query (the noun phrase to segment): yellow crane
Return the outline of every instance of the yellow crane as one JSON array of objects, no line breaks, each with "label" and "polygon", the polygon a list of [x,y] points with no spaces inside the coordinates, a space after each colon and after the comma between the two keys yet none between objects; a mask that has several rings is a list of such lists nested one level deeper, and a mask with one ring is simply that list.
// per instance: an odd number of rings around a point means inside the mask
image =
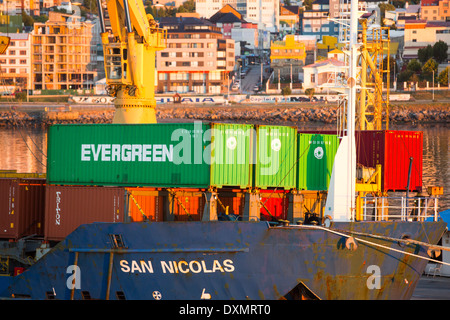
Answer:
[{"label": "yellow crane", "polygon": [[6,36],[0,36],[0,54],[6,53],[5,52],[8,47],[9,47],[10,41],[10,37]]},{"label": "yellow crane", "polygon": [[142,1],[116,0],[105,0],[111,25],[112,34],[106,31],[102,4],[102,0],[97,0],[101,29],[101,36],[104,52],[104,64],[106,75],[107,92],[110,96],[115,97],[115,111],[113,123],[156,123],[156,115],[155,111],[156,103],[154,94],[155,88],[155,52],[166,48],[167,38],[167,30],[159,28],[152,15],[146,14]]}]

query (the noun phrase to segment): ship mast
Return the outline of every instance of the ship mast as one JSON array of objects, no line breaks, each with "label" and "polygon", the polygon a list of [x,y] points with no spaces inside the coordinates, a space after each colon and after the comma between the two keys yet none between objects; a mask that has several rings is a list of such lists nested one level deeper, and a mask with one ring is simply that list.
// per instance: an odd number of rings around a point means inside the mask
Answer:
[{"label": "ship mast", "polygon": [[349,77],[347,82],[349,89],[347,115],[347,136],[349,140],[348,143],[348,168],[347,168],[349,180],[347,184],[348,190],[347,200],[348,206],[348,216],[350,220],[354,220],[355,198],[356,189],[355,185],[356,181],[356,157],[355,134],[355,125],[356,99],[357,101],[356,92],[356,82],[358,51],[357,43],[358,27],[358,0],[352,0],[351,3],[350,30],[350,44]]},{"label": "ship mast", "polygon": [[347,52],[349,65],[348,77],[346,85],[347,107],[347,112],[346,131],[341,138],[341,142],[335,157],[325,209],[325,215],[329,216],[335,221],[355,221],[356,200],[356,156],[355,133],[355,119],[357,92],[357,65],[359,46],[357,42],[358,34],[358,21],[359,17],[358,6],[358,0],[351,0],[349,44]]}]

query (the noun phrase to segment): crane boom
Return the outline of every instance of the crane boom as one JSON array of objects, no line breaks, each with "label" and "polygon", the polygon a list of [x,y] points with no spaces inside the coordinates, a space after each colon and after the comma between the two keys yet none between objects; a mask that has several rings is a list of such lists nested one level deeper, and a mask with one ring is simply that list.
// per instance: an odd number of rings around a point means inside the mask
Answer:
[{"label": "crane boom", "polygon": [[113,123],[156,123],[156,116],[155,112],[156,102],[154,95],[155,85],[155,52],[166,48],[167,36],[167,31],[159,27],[151,14],[146,14],[142,1],[138,0],[107,0],[106,4],[111,24],[112,35],[106,31],[101,0],[97,0],[101,27],[101,35],[104,52],[104,64],[106,76],[107,91],[109,95],[116,98],[114,102],[116,110],[114,116]]},{"label": "crane boom", "polygon": [[0,54],[3,54],[9,46],[10,42],[10,37],[6,36],[0,36]]}]

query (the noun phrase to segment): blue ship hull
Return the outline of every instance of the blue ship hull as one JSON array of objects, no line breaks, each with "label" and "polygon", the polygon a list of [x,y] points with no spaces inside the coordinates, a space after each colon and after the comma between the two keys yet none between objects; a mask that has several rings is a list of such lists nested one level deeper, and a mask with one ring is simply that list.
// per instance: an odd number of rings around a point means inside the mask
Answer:
[{"label": "blue ship hull", "polygon": [[[427,257],[427,248],[416,244],[406,244],[390,239],[372,237],[366,234],[401,238],[406,236],[415,240],[436,244],[446,229],[446,222],[365,222],[333,223],[330,229],[311,226],[271,226],[265,222],[234,222],[215,221],[210,222],[100,223],[82,225],[25,272],[13,278],[11,283],[0,296],[4,298],[57,299],[109,299],[188,300],[211,299],[217,300],[234,299],[302,299],[306,298],[329,299],[409,299],[428,261],[402,252]],[[348,240],[352,231],[356,246],[350,248]]]}]

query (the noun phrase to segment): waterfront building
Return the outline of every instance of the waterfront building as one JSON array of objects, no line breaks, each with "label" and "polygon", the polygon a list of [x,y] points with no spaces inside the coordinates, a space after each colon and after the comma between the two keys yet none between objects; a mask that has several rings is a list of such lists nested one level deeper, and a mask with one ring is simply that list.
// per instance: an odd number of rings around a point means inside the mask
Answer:
[{"label": "waterfront building", "polygon": [[312,10],[304,10],[302,16],[302,29],[301,33],[304,35],[314,35],[319,42],[324,35],[330,35],[330,26],[331,22],[329,19],[330,13],[328,0],[316,0],[312,5]]},{"label": "waterfront building", "polygon": [[201,16],[208,19],[225,6],[229,5],[236,9],[236,11],[240,13],[245,20],[258,24],[261,29],[264,26],[269,32],[277,32],[279,29],[279,14],[280,0],[274,0],[216,0],[212,1],[208,0],[195,0],[196,10]]},{"label": "waterfront building", "polygon": [[404,29],[405,22],[408,20],[415,20],[419,19],[420,11],[421,7],[420,4],[414,5],[410,5],[407,1],[404,8],[397,8],[392,11],[385,11],[385,17],[384,21],[385,25],[390,25],[395,24],[397,30]]},{"label": "waterfront building", "polygon": [[409,60],[418,58],[418,50],[427,46],[428,45],[434,45],[437,41],[442,41],[446,43],[450,46],[450,21],[437,21],[416,20],[412,21],[408,21],[405,23],[404,38],[404,44],[403,59]]},{"label": "waterfront building", "polygon": [[235,64],[235,54],[234,41],[230,39],[224,39],[220,29],[207,20],[190,17],[168,17],[161,18],[160,27],[168,29],[167,49],[156,52],[156,67],[158,74],[157,93],[172,92],[182,93],[193,92],[201,94],[223,94],[228,92],[229,74],[233,69]]},{"label": "waterfront building", "polygon": [[298,6],[281,6],[280,11],[280,31],[286,33],[290,33],[294,34],[299,32],[300,26],[299,27],[300,17],[300,7]]},{"label": "waterfront building", "polygon": [[49,12],[49,20],[44,23],[35,23],[32,38],[32,79],[33,89],[65,90],[68,89],[91,89],[95,84],[96,73],[93,69],[95,68],[95,58],[91,51],[92,32],[93,24],[89,22],[81,22],[79,16],[74,15],[70,15],[54,12]]},{"label": "waterfront building", "polygon": [[[274,71],[274,77],[282,79],[292,79],[293,82],[297,82],[302,79],[303,67],[306,63],[308,54],[307,51],[314,56],[315,48],[315,38],[313,37],[289,35],[286,35],[283,41],[274,41],[271,45],[271,53],[270,57],[271,63],[271,67]],[[313,57],[311,61],[315,61]]]},{"label": "waterfront building", "polygon": [[439,7],[439,0],[422,0],[421,3],[421,8],[420,17],[422,20],[433,21],[440,20]]},{"label": "waterfront building", "polygon": [[30,52],[31,42],[31,36],[27,33],[1,33],[2,36],[9,36],[11,40],[8,48],[4,54],[0,56],[0,64],[1,70],[0,74],[1,84],[23,90],[27,89],[31,89],[31,77],[30,64],[31,56]]},{"label": "waterfront building", "polygon": [[263,51],[270,49],[270,33],[263,28],[260,28],[258,24],[246,21],[240,13],[230,5],[226,5],[208,19],[211,22],[221,29],[224,39],[233,39],[235,42],[235,56],[245,55],[245,50],[250,50],[249,54],[253,54],[257,56],[262,56]]},{"label": "waterfront building", "polygon": [[4,15],[10,15],[12,16],[17,15],[21,15],[23,11],[28,14],[38,15],[39,11],[40,1],[38,0],[4,0],[0,2],[0,12]]},{"label": "waterfront building", "polygon": [[303,88],[305,89],[312,88],[323,91],[325,89],[333,88],[335,87],[342,86],[342,81],[344,80],[348,70],[344,61],[335,59],[334,57],[318,61],[314,64],[308,65],[303,68],[304,72],[304,79]]}]

